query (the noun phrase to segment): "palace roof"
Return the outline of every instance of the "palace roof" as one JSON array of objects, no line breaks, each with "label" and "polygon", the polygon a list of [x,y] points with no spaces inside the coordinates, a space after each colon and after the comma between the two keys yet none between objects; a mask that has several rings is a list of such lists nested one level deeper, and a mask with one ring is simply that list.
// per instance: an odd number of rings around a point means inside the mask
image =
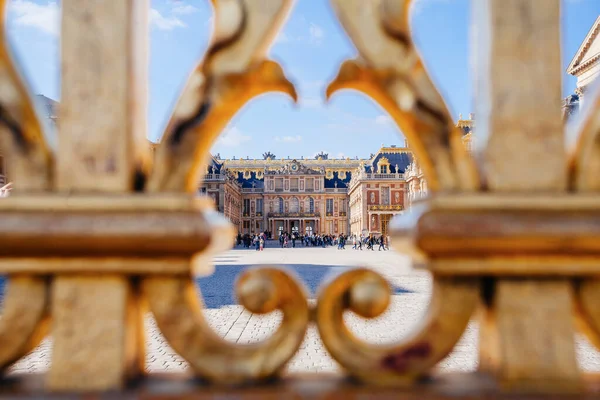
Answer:
[{"label": "palace roof", "polygon": [[370,173],[377,172],[377,165],[384,159],[389,162],[390,170],[389,168],[390,173],[403,173],[412,160],[412,151],[406,147],[400,147],[391,146],[389,147],[381,147],[379,151],[364,165],[365,172]]},{"label": "palace roof", "polygon": [[590,66],[600,59],[600,42],[595,41],[600,31],[600,17],[598,17],[590,29],[584,40],[569,65],[566,72],[569,74],[576,76],[583,70]]}]

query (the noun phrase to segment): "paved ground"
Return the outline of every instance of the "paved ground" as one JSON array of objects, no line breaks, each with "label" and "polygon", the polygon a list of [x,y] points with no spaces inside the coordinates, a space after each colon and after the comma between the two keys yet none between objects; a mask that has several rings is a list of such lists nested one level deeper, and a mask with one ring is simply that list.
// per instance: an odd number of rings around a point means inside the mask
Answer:
[{"label": "paved ground", "polygon": [[[215,272],[212,276],[197,280],[206,305],[205,314],[208,321],[219,334],[227,340],[243,344],[258,341],[268,336],[278,325],[280,316],[275,313],[265,316],[255,315],[243,310],[235,301],[233,295],[233,284],[237,275],[247,267],[259,265],[286,265],[302,278],[313,297],[320,283],[329,276],[353,266],[365,266],[375,269],[386,277],[395,288],[391,308],[377,320],[367,322],[353,315],[346,316],[348,323],[357,336],[375,343],[391,342],[405,335],[417,324],[427,305],[431,288],[431,280],[426,272],[412,270],[406,258],[393,252],[338,250],[334,248],[302,248],[290,249],[268,248],[262,252],[251,250],[234,249],[215,258]],[[187,368],[186,362],[172,351],[156,327],[150,315],[146,320],[149,352],[147,359],[147,370],[152,371],[180,371]],[[302,347],[288,366],[290,371],[336,371],[338,367],[326,352],[314,328],[310,328]],[[473,370],[477,364],[477,325],[472,323],[453,353],[439,367],[446,370]],[[48,367],[51,356],[51,340],[49,337],[31,354],[14,365],[12,373],[33,372],[44,372]],[[600,355],[584,339],[578,338],[578,358],[585,369],[591,371],[600,371]]]}]

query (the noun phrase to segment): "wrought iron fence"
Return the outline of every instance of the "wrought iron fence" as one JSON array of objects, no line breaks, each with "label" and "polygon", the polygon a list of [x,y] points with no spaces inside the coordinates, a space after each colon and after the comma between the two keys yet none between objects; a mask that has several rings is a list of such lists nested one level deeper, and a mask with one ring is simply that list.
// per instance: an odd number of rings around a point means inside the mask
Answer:
[{"label": "wrought iron fence", "polygon": [[[153,390],[187,394],[297,397],[399,396],[398,387],[410,398],[466,395],[484,398],[511,391],[553,394],[595,392],[599,379],[580,370],[575,357],[573,313],[593,343],[600,344],[600,132],[596,116],[600,107],[600,91],[591,90],[585,111],[571,133],[576,146],[566,149],[561,118],[560,0],[473,0],[473,13],[477,58],[476,107],[485,142],[478,151],[479,166],[466,154],[450,116],[415,49],[408,26],[408,0],[330,0],[361,58],[343,63],[336,79],[327,87],[327,97],[342,89],[359,89],[380,102],[405,134],[424,172],[433,195],[407,218],[392,223],[394,240],[402,241],[433,275],[433,293],[427,313],[414,333],[398,343],[376,346],[357,339],[345,325],[344,313],[349,311],[369,319],[379,316],[390,302],[390,286],[374,269],[347,270],[321,288],[315,304],[310,303],[303,287],[285,270],[269,267],[243,271],[237,282],[239,303],[255,314],[280,310],[283,319],[275,334],[259,344],[246,346],[221,340],[208,326],[195,293],[191,271],[210,271],[204,257],[228,246],[235,231],[205,200],[194,197],[204,166],[203,161],[217,136],[244,103],[266,91],[281,91],[296,99],[296,92],[279,65],[265,54],[291,7],[291,0],[215,0],[215,35],[204,58],[192,74],[172,114],[151,166],[146,150],[144,123],[148,3],[143,1],[62,0],[62,85],[60,141],[56,152],[47,145],[18,66],[10,57],[3,25],[0,138],[16,190],[0,203],[0,271],[10,277],[0,327],[0,363],[4,368],[23,357],[51,329],[53,340],[52,363],[41,391],[70,392],[123,389],[130,384],[146,396]],[[188,362],[197,381],[164,379],[154,386],[144,375],[143,315],[148,307],[169,344]],[[355,382],[320,376],[277,378],[301,345],[309,326],[315,326],[329,353]],[[474,316],[480,321],[479,372],[459,377],[437,377],[434,367],[451,351]],[[6,378],[1,393],[40,390],[40,386],[20,386]]]}]

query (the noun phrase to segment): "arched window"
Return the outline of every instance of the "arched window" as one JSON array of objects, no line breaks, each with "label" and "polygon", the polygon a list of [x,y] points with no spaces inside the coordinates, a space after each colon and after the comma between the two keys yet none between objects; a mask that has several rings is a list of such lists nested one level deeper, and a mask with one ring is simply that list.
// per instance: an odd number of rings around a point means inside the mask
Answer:
[{"label": "arched window", "polygon": [[308,197],[305,201],[305,208],[306,212],[313,213],[314,213],[314,200],[312,197]]},{"label": "arched window", "polygon": [[293,197],[290,199],[289,210],[291,213],[295,213],[299,212],[299,201],[297,197]]},{"label": "arched window", "polygon": [[278,206],[278,212],[280,213],[284,213],[284,202],[282,197],[278,197],[278,203],[277,208]]}]

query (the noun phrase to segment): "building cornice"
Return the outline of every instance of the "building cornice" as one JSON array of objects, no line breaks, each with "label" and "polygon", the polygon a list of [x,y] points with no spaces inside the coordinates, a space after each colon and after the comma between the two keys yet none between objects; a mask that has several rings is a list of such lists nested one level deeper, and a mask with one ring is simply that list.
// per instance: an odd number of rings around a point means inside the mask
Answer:
[{"label": "building cornice", "polygon": [[[580,72],[585,64],[589,64],[587,60],[586,63],[580,65],[587,52],[596,38],[600,32],[600,17],[598,17],[589,31],[581,45],[567,68],[566,72],[572,75],[575,75]],[[597,58],[599,55],[594,55],[593,58]]]},{"label": "building cornice", "polygon": [[600,59],[600,53],[598,53],[586,61],[586,62],[576,66],[575,68],[570,71],[570,74],[575,76],[579,75],[584,72],[585,72],[598,64],[598,62]]}]

